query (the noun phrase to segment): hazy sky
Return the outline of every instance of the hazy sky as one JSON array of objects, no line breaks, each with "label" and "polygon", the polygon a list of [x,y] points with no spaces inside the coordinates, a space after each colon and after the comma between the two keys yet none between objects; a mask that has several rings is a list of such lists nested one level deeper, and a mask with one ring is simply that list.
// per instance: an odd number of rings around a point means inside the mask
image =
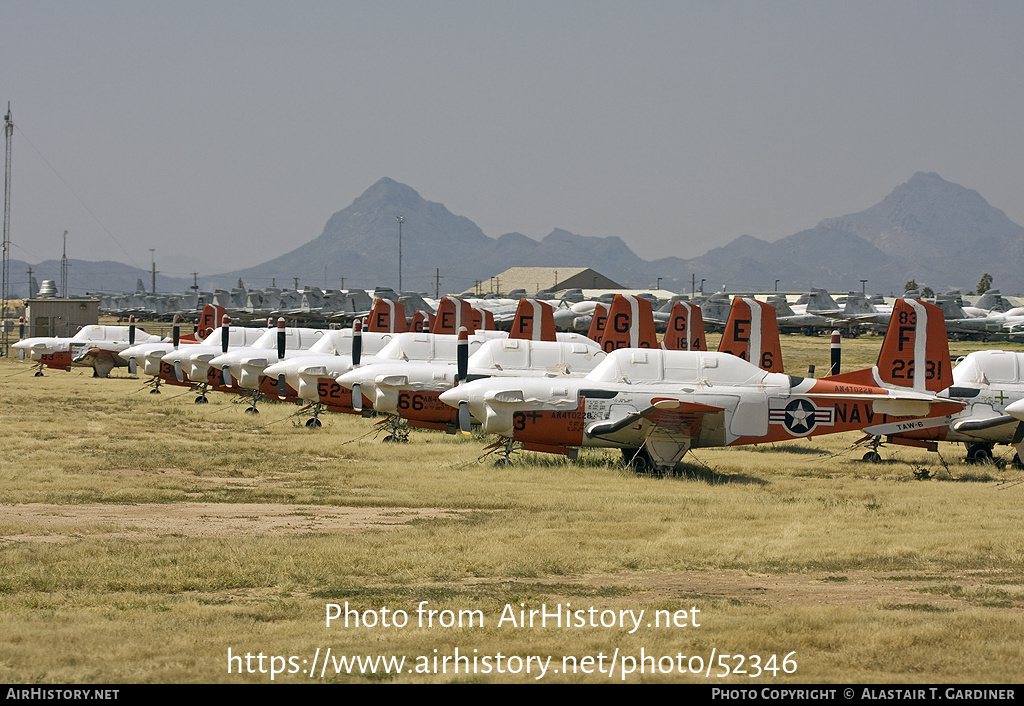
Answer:
[{"label": "hazy sky", "polygon": [[142,2],[4,0],[0,14],[0,98],[13,112],[12,257],[33,262],[60,256],[62,232],[69,229],[69,257],[149,265],[151,247],[164,274],[186,274],[190,265],[174,256],[201,257],[205,274],[261,263],[319,235],[327,219],[385,175],[477,223],[491,238],[514,230],[539,239],[557,227],[588,236],[621,236],[641,257],[694,256],[745,233],[772,240],[873,205],[917,171],[931,171],[976,191],[1024,225],[1024,2],[894,1],[731,2],[554,0],[229,2],[224,0]]}]

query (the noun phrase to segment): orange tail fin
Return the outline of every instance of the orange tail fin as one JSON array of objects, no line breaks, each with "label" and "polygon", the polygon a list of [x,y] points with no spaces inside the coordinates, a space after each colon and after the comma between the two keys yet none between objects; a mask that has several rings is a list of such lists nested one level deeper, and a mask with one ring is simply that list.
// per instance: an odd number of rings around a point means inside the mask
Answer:
[{"label": "orange tail fin", "polygon": [[473,309],[470,304],[456,297],[445,296],[442,299],[431,327],[430,333],[439,334],[457,335],[460,327],[464,326],[468,328],[474,326]]},{"label": "orange tail fin", "polygon": [[368,318],[368,326],[364,331],[386,333],[402,333],[407,330],[407,326],[404,306],[399,302],[384,298],[380,298],[375,301]]},{"label": "orange tail fin", "polygon": [[472,321],[473,323],[472,330],[495,330],[495,322],[493,312],[487,309],[480,309],[473,307],[472,310],[473,316]]},{"label": "orange tail fin", "polygon": [[659,347],[656,335],[652,306],[648,300],[631,295],[616,295],[609,310],[607,321],[600,344],[605,353],[621,348],[655,348]]},{"label": "orange tail fin", "polygon": [[879,378],[885,383],[938,393],[952,385],[952,368],[943,313],[940,307],[922,301],[901,299],[896,302],[877,365]]},{"label": "orange tail fin", "polygon": [[595,342],[600,344],[602,339],[605,326],[606,326],[608,314],[608,308],[602,304],[598,303],[595,307],[592,318],[591,324],[588,330],[587,337]]},{"label": "orange tail fin", "polygon": [[522,298],[519,303],[510,333],[510,338],[543,341],[556,341],[556,333],[552,306],[540,300]]},{"label": "orange tail fin", "polygon": [[894,306],[893,312],[875,368],[851,372],[826,378],[833,381],[874,385],[880,383],[936,393],[952,386],[953,380],[946,328],[942,309],[935,305],[912,299],[899,299]]},{"label": "orange tail fin", "polygon": [[702,312],[698,305],[680,301],[674,304],[670,316],[667,329],[663,339],[662,346],[669,350],[680,350],[703,351],[707,350]]},{"label": "orange tail fin", "polygon": [[774,308],[770,305],[751,298],[735,297],[733,301],[718,352],[729,353],[755,364],[769,372],[783,372],[783,365],[778,327]]},{"label": "orange tail fin", "polygon": [[419,309],[414,314],[411,322],[409,326],[409,330],[415,332],[428,332],[431,330],[435,316]]},{"label": "orange tail fin", "polygon": [[212,331],[218,327],[226,311],[223,307],[213,304],[206,304],[203,309],[198,321],[197,328],[194,336],[195,340],[200,341],[204,340]]}]

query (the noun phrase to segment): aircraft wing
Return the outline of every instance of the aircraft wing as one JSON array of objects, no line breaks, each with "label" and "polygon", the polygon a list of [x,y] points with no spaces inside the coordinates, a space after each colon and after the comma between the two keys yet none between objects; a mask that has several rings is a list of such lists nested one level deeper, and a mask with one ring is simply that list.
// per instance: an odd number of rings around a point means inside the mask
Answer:
[{"label": "aircraft wing", "polygon": [[719,407],[667,398],[658,400],[647,408],[618,417],[594,422],[585,427],[585,434],[592,438],[599,438],[629,447],[645,448],[657,465],[670,468],[691,448],[705,427],[723,427],[725,410]]},{"label": "aircraft wing", "polygon": [[662,432],[692,439],[699,435],[701,424],[705,415],[712,414],[720,414],[724,412],[723,408],[695,403],[684,402],[676,399],[666,398],[657,401],[645,409],[627,414],[621,417],[593,422],[584,429],[588,437],[602,437],[615,434],[633,426],[641,425],[644,438],[653,433]]}]

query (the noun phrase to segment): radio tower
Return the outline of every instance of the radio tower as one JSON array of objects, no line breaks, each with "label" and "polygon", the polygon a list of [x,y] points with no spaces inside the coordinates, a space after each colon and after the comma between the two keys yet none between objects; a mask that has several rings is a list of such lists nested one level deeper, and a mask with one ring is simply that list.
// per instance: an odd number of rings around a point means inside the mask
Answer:
[{"label": "radio tower", "polygon": [[68,232],[66,229],[63,235],[63,252],[61,260],[61,298],[67,299],[68,263],[66,253],[66,243]]},{"label": "radio tower", "polygon": [[9,102],[5,120],[4,126],[5,138],[5,167],[2,256],[2,304],[0,304],[0,328],[2,332],[0,340],[0,355],[9,355],[8,310],[10,290],[10,199],[11,177],[11,154],[13,126]]}]

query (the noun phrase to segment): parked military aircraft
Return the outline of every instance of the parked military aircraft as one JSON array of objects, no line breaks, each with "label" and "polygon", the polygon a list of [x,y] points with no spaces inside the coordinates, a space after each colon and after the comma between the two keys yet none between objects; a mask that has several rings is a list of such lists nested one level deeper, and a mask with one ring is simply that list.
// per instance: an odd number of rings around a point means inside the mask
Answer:
[{"label": "parked military aircraft", "polygon": [[[139,362],[143,362],[143,373],[153,376],[158,375],[161,358],[174,350],[180,345],[191,345],[201,343],[216,330],[225,313],[224,308],[211,304],[206,304],[196,324],[196,329],[194,333],[181,336],[176,340],[172,337],[158,342],[136,343],[117,354],[128,368],[130,374],[135,375],[137,371]],[[129,332],[129,340],[134,343],[135,337]]]},{"label": "parked military aircraft", "polygon": [[1016,451],[1014,462],[1019,465],[1024,457],[1024,397],[1024,353],[996,350],[972,352],[959,362],[952,372],[952,385],[941,395],[965,405],[963,410],[948,417],[917,420],[912,424],[905,422],[883,424],[866,427],[871,447],[863,459],[874,463],[882,459],[877,450],[884,436],[887,443],[911,446],[937,451],[939,442],[963,443],[967,450],[966,461],[976,463],[992,462],[994,445],[1013,445]]},{"label": "parked military aircraft", "polygon": [[[18,358],[23,360],[27,357],[40,363],[40,370],[35,374],[40,375],[43,367],[58,368],[68,370],[73,366],[92,367],[97,377],[106,377],[113,368],[127,364],[118,357],[118,353],[137,342],[160,342],[162,337],[148,334],[140,329],[126,326],[89,325],[82,327],[73,337],[35,337],[22,340],[11,346],[18,351]],[[128,340],[133,335],[133,341]]]},{"label": "parked military aircraft", "polygon": [[464,380],[492,376],[536,375],[541,376],[583,375],[590,370],[605,356],[598,345],[580,334],[555,332],[552,306],[542,301],[521,299],[508,336],[482,341],[473,353],[469,354],[469,336],[465,330],[465,357],[460,357],[456,349],[454,357],[435,356],[429,360],[415,361],[394,360],[389,351],[382,351],[376,363],[359,367],[338,377],[337,383],[354,393],[357,388],[364,397],[370,398],[376,411],[395,415],[408,421],[409,426],[454,431],[457,424],[457,411],[439,402],[439,394]]},{"label": "parked military aircraft", "polygon": [[577,379],[495,378],[470,382],[443,393],[440,400],[456,408],[464,403],[486,432],[497,434],[530,450],[572,455],[579,446],[620,447],[625,458],[641,469],[671,470],[690,448],[763,443],[859,429],[869,420],[884,424],[905,419],[939,417],[959,411],[963,404],[936,396],[951,380],[948,348],[938,308],[921,302],[904,300],[891,324],[875,368],[826,379],[806,379],[765,371],[737,357],[723,353],[628,348],[614,351],[586,377]]},{"label": "parked military aircraft", "polygon": [[[211,333],[202,343],[180,347],[168,353],[161,358],[156,380],[157,390],[160,381],[174,384],[199,386],[199,395],[196,399],[196,403],[204,403],[208,400],[205,395],[209,389],[229,391],[229,386],[225,386],[218,372],[209,365],[212,359],[228,351],[244,347],[251,347],[267,333],[268,329],[231,326],[229,317],[225,315],[222,319],[222,326]],[[150,361],[146,360],[145,366],[149,369]]]},{"label": "parked military aircraft", "polygon": [[376,300],[369,314],[365,331],[357,321],[355,328],[329,332],[309,349],[308,355],[280,361],[266,368],[264,374],[276,381],[279,389],[284,386],[296,390],[299,398],[314,403],[313,417],[305,423],[310,428],[320,428],[319,413],[326,407],[330,412],[358,413],[355,407],[370,409],[370,404],[353,406],[350,393],[334,380],[361,362],[377,360],[371,356],[377,353],[398,334],[406,331],[405,307],[398,301],[382,298]]}]

